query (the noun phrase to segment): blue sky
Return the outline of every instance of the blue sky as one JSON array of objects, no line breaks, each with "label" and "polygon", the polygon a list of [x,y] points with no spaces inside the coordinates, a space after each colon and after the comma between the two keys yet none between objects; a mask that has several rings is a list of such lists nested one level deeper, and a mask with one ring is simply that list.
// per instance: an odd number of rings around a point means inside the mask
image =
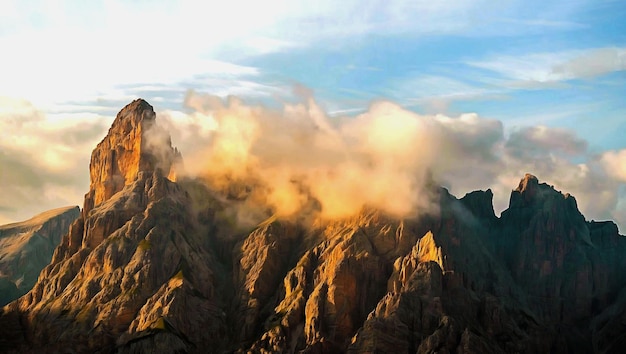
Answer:
[{"label": "blue sky", "polygon": [[[222,96],[235,95],[247,102],[276,106],[299,99],[293,87],[306,87],[329,117],[355,115],[367,111],[372,101],[387,100],[416,113],[456,117],[467,112],[502,123],[505,139],[512,134],[521,134],[536,126],[566,130],[571,137],[585,141],[585,148],[567,156],[567,163],[595,168],[591,161],[626,163],[619,155],[626,147],[626,7],[625,1],[584,0],[564,1],[342,1],[235,1],[206,3],[189,1],[25,1],[9,0],[0,2],[0,85],[2,132],[0,147],[4,173],[2,191],[14,199],[0,206],[0,223],[27,216],[40,207],[53,207],[55,203],[78,203],[88,184],[82,171],[92,145],[96,144],[118,110],[135,97],[145,97],[157,110],[186,111],[183,100],[190,90]],[[602,174],[611,177],[612,194],[624,196],[626,173],[620,165]],[[32,184],[21,183],[16,173],[6,173],[19,161]],[[604,215],[614,216],[626,209],[619,196]],[[67,162],[62,156],[80,149],[88,151]],[[49,151],[35,153],[36,141],[49,145]],[[33,187],[45,179],[45,190]],[[72,176],[55,166],[61,164]],[[546,149],[546,156],[556,153]]]}]

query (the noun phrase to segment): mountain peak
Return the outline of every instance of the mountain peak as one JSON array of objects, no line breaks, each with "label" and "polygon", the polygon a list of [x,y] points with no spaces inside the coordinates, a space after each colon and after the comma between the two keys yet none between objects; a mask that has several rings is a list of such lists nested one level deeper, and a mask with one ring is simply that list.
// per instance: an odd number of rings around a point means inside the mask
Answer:
[{"label": "mountain peak", "polygon": [[493,211],[491,190],[473,192],[460,199],[429,182],[433,194],[431,210],[402,220],[368,208],[356,217],[324,223],[300,223],[274,217],[252,228],[237,223],[236,204],[198,179],[174,180],[166,177],[179,157],[166,132],[157,126],[151,105],[138,99],[121,110],[108,134],[94,150],[91,163],[91,187],[85,199],[85,209],[64,236],[31,291],[0,309],[0,348],[9,352],[57,352],[66,351],[114,353],[173,352],[278,352],[282,353],[363,352],[575,352],[623,352],[624,343],[614,333],[625,333],[624,286],[626,282],[626,240],[612,223],[585,222],[573,199],[527,173],[512,193],[510,207],[497,218]]},{"label": "mountain peak", "polygon": [[522,193],[528,191],[532,193],[532,190],[537,187],[539,183],[537,177],[529,173],[526,173],[524,177],[521,179],[519,184],[516,190],[515,191]]},{"label": "mountain peak", "polygon": [[148,102],[143,99],[139,98],[131,102],[124,107],[118,114],[111,128],[112,129],[116,126],[121,124],[128,123],[133,123],[137,124],[144,121],[155,121],[155,113],[153,108]]},{"label": "mountain peak", "polygon": [[90,191],[85,198],[85,208],[86,212],[105,201],[129,184],[136,180],[140,172],[152,172],[157,168],[161,169],[165,176],[171,175],[173,166],[180,158],[179,152],[171,146],[170,136],[155,125],[156,117],[153,107],[146,101],[142,99],[137,99],[124,107],[117,115],[107,135],[97,146],[92,153],[90,165]]},{"label": "mountain peak", "polygon": [[527,172],[524,177],[520,181],[516,189],[512,191],[509,203],[509,208],[513,208],[534,205],[541,205],[546,198],[550,199],[554,198],[563,199],[563,195],[551,186],[545,183],[540,183],[537,177]]}]

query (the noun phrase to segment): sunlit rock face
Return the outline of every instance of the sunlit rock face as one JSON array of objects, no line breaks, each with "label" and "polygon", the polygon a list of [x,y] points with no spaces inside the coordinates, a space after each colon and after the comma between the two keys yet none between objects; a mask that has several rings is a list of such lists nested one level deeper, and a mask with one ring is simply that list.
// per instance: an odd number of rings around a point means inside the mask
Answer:
[{"label": "sunlit rock face", "polygon": [[40,214],[26,221],[0,226],[0,305],[4,305],[29,291],[35,283],[40,272],[51,260],[54,250],[59,243],[63,235],[67,233],[70,225],[79,216],[79,208],[74,206],[55,209]]},{"label": "sunlit rock face", "polygon": [[[177,151],[170,146],[169,137],[153,136],[154,113],[151,106],[141,99],[125,107],[116,118],[108,134],[93,152],[90,168],[91,185],[82,214],[72,225],[56,250],[50,264],[43,270],[37,283],[31,291],[5,308],[2,324],[11,335],[2,339],[0,346],[13,347],[18,350],[49,351],[71,349],[80,352],[124,350],[143,351],[159,347],[164,341],[175,347],[182,339],[196,343],[215,342],[221,335],[224,319],[215,300],[215,281],[212,269],[212,255],[208,253],[206,243],[190,212],[191,200],[182,187],[169,179],[173,166],[180,157]],[[172,326],[184,332],[172,337],[162,329]]]},{"label": "sunlit rock face", "polygon": [[149,172],[157,168],[161,169],[166,176],[172,175],[172,166],[180,159],[180,153],[171,147],[169,136],[158,131],[155,125],[155,113],[152,106],[142,99],[137,99],[123,108],[117,115],[107,135],[97,146],[92,153],[90,165],[90,190],[85,199],[85,209],[87,213],[94,207],[105,201],[131,183],[137,179],[139,172]]},{"label": "sunlit rock face", "polygon": [[153,108],[140,99],[121,110],[108,134],[93,152],[91,164],[91,186],[81,216],[74,222],[31,291],[3,308],[0,318],[0,348],[10,352],[141,352],[388,353],[425,352],[478,353],[594,352],[617,351],[623,347],[626,270],[626,242],[612,222],[587,222],[579,212],[574,197],[559,192],[528,174],[511,194],[510,207],[498,218],[493,211],[491,190],[473,192],[458,200],[441,187],[430,190],[432,210],[401,220],[369,208],[347,219],[303,223],[306,218],[277,219],[273,217],[253,227],[238,224],[231,207],[242,200],[209,188],[200,179],[172,178],[180,156],[163,133],[155,129]]}]

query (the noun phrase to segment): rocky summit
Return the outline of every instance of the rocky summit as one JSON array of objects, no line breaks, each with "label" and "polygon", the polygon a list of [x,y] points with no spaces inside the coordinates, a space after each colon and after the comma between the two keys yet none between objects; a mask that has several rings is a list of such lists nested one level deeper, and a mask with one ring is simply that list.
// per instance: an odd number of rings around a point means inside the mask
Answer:
[{"label": "rocky summit", "polygon": [[576,199],[526,174],[511,195],[509,207],[498,218],[493,211],[491,190],[473,192],[458,200],[443,188],[432,188],[434,211],[400,220],[369,209],[351,218],[306,226],[294,221],[271,218],[249,229],[237,224],[229,213],[230,200],[198,179],[174,178],[181,158],[166,134],[157,130],[153,108],[143,100],[135,100],[118,114],[108,134],[93,152],[90,166],[91,184],[82,211],[63,238],[31,291],[4,307],[0,316],[0,347],[4,352],[61,353],[248,353],[530,353],[545,352],[566,353],[619,352],[626,347],[626,241],[613,222],[588,222],[578,210]]}]

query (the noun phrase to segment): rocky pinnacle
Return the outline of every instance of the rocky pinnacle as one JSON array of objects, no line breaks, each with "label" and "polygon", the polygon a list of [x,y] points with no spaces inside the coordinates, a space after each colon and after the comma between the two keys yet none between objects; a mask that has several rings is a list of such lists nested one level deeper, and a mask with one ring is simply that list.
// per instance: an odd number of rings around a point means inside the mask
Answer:
[{"label": "rocky pinnacle", "polygon": [[172,175],[175,162],[180,159],[180,155],[176,149],[172,148],[169,137],[158,129],[155,124],[155,113],[152,106],[143,99],[137,99],[124,107],[117,115],[107,135],[97,146],[92,153],[90,165],[90,190],[86,196],[84,209],[87,214],[94,207],[105,201],[136,179],[139,172],[145,171],[150,172],[159,167],[165,176]]}]

